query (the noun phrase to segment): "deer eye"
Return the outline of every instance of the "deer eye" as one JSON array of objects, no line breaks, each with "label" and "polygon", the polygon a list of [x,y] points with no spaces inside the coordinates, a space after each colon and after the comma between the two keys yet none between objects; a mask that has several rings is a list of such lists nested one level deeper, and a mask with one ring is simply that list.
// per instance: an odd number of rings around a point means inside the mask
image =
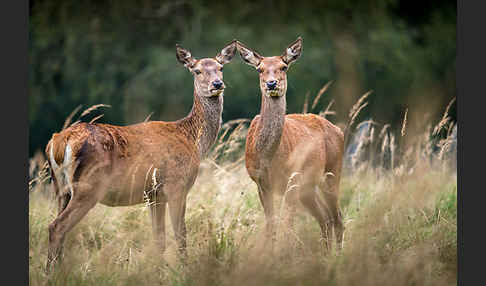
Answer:
[{"label": "deer eye", "polygon": [[201,74],[201,71],[197,69],[196,70],[195,68],[194,73],[198,75]]},{"label": "deer eye", "polygon": [[263,71],[261,68],[257,68],[257,72],[260,73],[264,72]]},{"label": "deer eye", "polygon": [[285,72],[286,70],[287,72],[288,67],[286,66],[284,66],[280,69]]}]

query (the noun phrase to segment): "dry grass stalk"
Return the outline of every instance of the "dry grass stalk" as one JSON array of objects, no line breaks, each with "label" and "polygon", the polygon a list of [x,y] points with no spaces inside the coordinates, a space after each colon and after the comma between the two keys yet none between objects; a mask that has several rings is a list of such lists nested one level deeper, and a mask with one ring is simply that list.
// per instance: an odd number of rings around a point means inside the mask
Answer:
[{"label": "dry grass stalk", "polygon": [[390,128],[390,124],[385,124],[380,132],[379,137],[379,138],[383,138],[384,135],[385,137],[386,131]]},{"label": "dry grass stalk", "polygon": [[97,120],[104,116],[104,114],[100,114],[102,115],[99,115],[94,118],[89,122],[90,124],[95,122]]},{"label": "dry grass stalk", "polygon": [[455,96],[454,99],[453,97],[447,106],[445,112],[443,116],[444,117],[448,114],[451,107],[454,102],[455,102],[456,98]]},{"label": "dry grass stalk", "polygon": [[391,133],[389,143],[391,154],[391,168],[393,171],[395,160],[395,148],[396,150],[395,141],[395,136],[392,134]]},{"label": "dry grass stalk", "polygon": [[279,222],[283,221],[282,220],[283,213],[283,209],[286,204],[286,198],[288,193],[299,188],[300,184],[299,183],[299,176],[302,174],[299,172],[293,172],[289,178],[287,182],[287,185],[286,190],[283,195],[280,203],[279,218]]},{"label": "dry grass stalk", "polygon": [[229,127],[235,124],[246,123],[244,122],[248,122],[251,120],[244,118],[239,118],[241,119],[237,119],[231,120],[222,125],[222,129],[228,128]]},{"label": "dry grass stalk", "polygon": [[[227,122],[223,125],[221,129],[225,130],[218,140],[218,144],[214,148],[209,157],[213,160],[216,160],[220,155],[229,153],[235,150],[239,147],[238,139],[245,137],[243,130],[246,128],[245,124],[250,120],[246,119],[236,119]],[[237,126],[231,133],[225,141],[224,139],[231,129],[231,127],[236,124],[238,124]],[[220,152],[222,150],[227,147],[226,151]]]},{"label": "dry grass stalk", "polygon": [[440,151],[438,157],[440,160],[444,159],[445,154],[452,150],[452,145],[454,142],[453,134],[452,133],[454,125],[453,122],[450,122],[447,132],[447,137],[444,139],[440,140],[438,144],[437,145],[440,149]]},{"label": "dry grass stalk", "polygon": [[357,125],[355,129],[360,129],[361,126],[365,124],[368,124],[369,122],[370,126],[377,125],[377,123],[371,119],[363,121]]},{"label": "dry grass stalk", "polygon": [[73,117],[79,110],[82,106],[83,105],[78,105],[70,114],[66,119],[62,128],[62,130],[66,129],[69,125],[70,126],[71,121]]},{"label": "dry grass stalk", "polygon": [[[147,209],[150,205],[151,204],[150,199],[150,191],[151,193],[154,189],[154,186],[157,185],[156,182],[152,182],[152,188],[149,190],[147,190],[147,182],[149,181],[150,171],[152,170],[153,166],[153,164],[151,164],[151,165],[147,170],[144,182],[144,192],[143,194],[144,204]],[[154,170],[154,176],[155,174],[155,168]],[[153,180],[154,180],[153,176],[152,179]]]},{"label": "dry grass stalk", "polygon": [[34,183],[37,183],[42,184],[43,183],[50,178],[49,166],[47,161],[45,161],[41,169],[35,178],[29,181],[28,186],[29,184],[29,192],[33,189],[34,185]]},{"label": "dry grass stalk", "polygon": [[332,99],[324,111],[319,114],[324,117],[325,119],[327,115],[335,115],[336,113],[335,111],[331,111],[330,109],[333,103],[334,103],[334,99]]},{"label": "dry grass stalk", "polygon": [[311,110],[313,110],[316,106],[320,98],[333,82],[334,81],[330,81],[322,87],[319,91],[316,97],[313,102],[312,107],[311,105]]},{"label": "dry grass stalk", "polygon": [[327,115],[334,115],[337,113],[334,111],[327,111],[322,114],[322,115],[325,119]]},{"label": "dry grass stalk", "polygon": [[[354,153],[351,157],[353,168],[357,168],[361,164],[366,162],[364,161],[372,160],[374,157],[374,152],[375,144],[373,144],[374,140],[374,134],[375,130],[374,125],[377,125],[371,118],[370,120],[366,120],[358,124],[355,128],[358,130],[365,126],[366,130],[359,133],[358,144]],[[367,170],[367,165],[364,169],[362,170]]]},{"label": "dry grass stalk", "polygon": [[241,163],[244,161],[245,157],[244,155],[242,156],[237,160],[233,163],[229,164],[225,166],[225,169],[229,172],[241,166]]},{"label": "dry grass stalk", "polygon": [[452,142],[451,140],[445,139],[443,140],[441,140],[438,145],[441,147],[440,150],[438,157],[441,161],[444,157],[445,153],[446,153],[450,150],[450,146]]},{"label": "dry grass stalk", "polygon": [[353,106],[350,111],[348,115],[349,119],[347,124],[345,127],[344,136],[345,140],[344,144],[345,148],[346,148],[348,140],[350,129],[352,125],[353,125],[356,118],[362,109],[368,105],[368,102],[363,103],[363,101],[372,93],[372,89],[363,95],[358,100]]},{"label": "dry grass stalk", "polygon": [[382,145],[381,149],[382,157],[383,157],[386,150],[386,148],[389,144],[389,138],[388,134],[386,134],[382,142],[383,142]]},{"label": "dry grass stalk", "polygon": [[218,143],[223,143],[224,139],[229,132],[230,130],[230,128],[226,128],[222,135],[220,137],[218,141]]},{"label": "dry grass stalk", "polygon": [[230,153],[234,151],[239,147],[238,140],[239,139],[244,137],[243,132],[243,131],[245,128],[246,127],[244,123],[240,123],[234,130],[230,135],[226,143],[229,145],[229,148],[224,151],[224,154],[226,154]]},{"label": "dry grass stalk", "polygon": [[351,118],[355,117],[359,112],[360,109],[362,109],[361,106],[362,102],[372,93],[372,90],[371,90],[367,92],[362,96],[358,99],[358,100],[353,106],[349,113],[348,117]]},{"label": "dry grass stalk", "polygon": [[406,127],[407,121],[408,108],[407,108],[404,115],[403,124],[402,122],[401,136],[403,137],[405,134]]},{"label": "dry grass stalk", "polygon": [[453,129],[455,125],[455,123],[451,121],[449,124],[449,126],[447,130],[447,137],[449,137],[452,133]]},{"label": "dry grass stalk", "polygon": [[151,112],[144,120],[143,122],[148,122],[151,117],[152,116],[154,112]]},{"label": "dry grass stalk", "polygon": [[358,108],[354,114],[351,119],[350,126],[353,124],[356,118],[362,109],[368,105],[368,102],[365,103]]},{"label": "dry grass stalk", "polygon": [[433,135],[438,135],[444,126],[446,126],[450,119],[450,117],[444,117],[446,118],[442,118],[440,122],[435,126],[433,131]]},{"label": "dry grass stalk", "polygon": [[306,92],[305,97],[303,109],[302,113],[304,114],[307,113],[308,109],[308,108],[309,92]]},{"label": "dry grass stalk", "polygon": [[375,129],[373,125],[369,125],[371,126],[370,129],[369,137],[370,143],[373,143],[374,141],[374,137]]},{"label": "dry grass stalk", "polygon": [[245,123],[250,121],[249,119],[241,118],[239,119],[237,119],[231,120],[222,125],[221,130],[225,130],[218,140],[218,143],[223,143],[223,141],[225,137],[230,130],[232,126],[236,124],[240,124]]},{"label": "dry grass stalk", "polygon": [[447,106],[442,118],[441,119],[439,123],[434,127],[433,135],[437,135],[439,134],[443,127],[447,125],[450,119],[449,115],[448,117],[449,110],[453,103],[455,102],[456,98],[455,96],[449,103]]},{"label": "dry grass stalk", "polygon": [[91,112],[101,107],[109,107],[110,109],[111,105],[101,104],[96,104],[98,105],[94,105],[87,109],[83,111],[79,118],[78,117],[78,121],[80,119]]}]

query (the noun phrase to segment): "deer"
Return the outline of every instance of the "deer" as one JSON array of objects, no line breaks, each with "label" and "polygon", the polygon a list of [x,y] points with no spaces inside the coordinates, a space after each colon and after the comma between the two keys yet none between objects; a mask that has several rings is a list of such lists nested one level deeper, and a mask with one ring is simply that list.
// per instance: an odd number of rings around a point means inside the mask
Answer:
[{"label": "deer", "polygon": [[112,207],[134,205],[144,203],[149,205],[152,230],[158,248],[164,253],[166,247],[165,226],[165,217],[167,204],[177,246],[182,259],[186,254],[186,226],[185,222],[186,198],[197,177],[200,163],[207,155],[216,139],[222,122],[223,94],[225,87],[223,80],[223,66],[231,61],[236,52],[236,40],[228,44],[213,58],[195,59],[189,51],[176,44],[176,58],[193,74],[194,80],[193,106],[189,114],[183,118],[176,121],[150,121],[124,126],[96,123],[76,123],[58,133],[54,133],[47,145],[45,151],[50,168],[58,210],[57,216],[49,225],[48,254],[46,266],[47,274],[62,257],[63,242],[68,232],[98,203]]},{"label": "deer", "polygon": [[261,93],[261,104],[260,113],[251,121],[246,140],[245,153],[245,165],[251,180],[257,184],[259,197],[265,216],[266,242],[271,238],[272,246],[276,239],[273,194],[286,195],[288,182],[295,181],[297,187],[288,193],[288,205],[290,212],[289,222],[292,226],[298,202],[316,219],[320,226],[322,239],[327,250],[331,249],[332,230],[334,230],[339,249],[341,249],[344,229],[339,203],[339,189],[344,147],[344,136],[342,130],[323,117],[313,114],[286,114],[287,70],[301,56],[303,41],[300,37],[289,45],[281,56],[264,57],[237,40],[237,49],[242,61],[255,68],[258,73]]}]

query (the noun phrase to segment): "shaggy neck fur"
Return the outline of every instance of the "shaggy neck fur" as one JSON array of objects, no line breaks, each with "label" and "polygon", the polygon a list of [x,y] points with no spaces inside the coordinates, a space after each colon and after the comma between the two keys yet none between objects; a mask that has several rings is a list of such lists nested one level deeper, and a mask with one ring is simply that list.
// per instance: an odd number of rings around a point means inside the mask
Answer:
[{"label": "shaggy neck fur", "polygon": [[286,108],[286,100],[285,96],[273,97],[269,97],[262,95],[261,112],[260,111],[261,119],[261,126],[256,139],[256,149],[264,158],[270,161],[273,157],[280,143],[284,124]]},{"label": "shaggy neck fur", "polygon": [[201,158],[205,158],[216,139],[221,125],[223,104],[223,95],[208,97],[201,96],[197,94],[197,90],[195,85],[193,106],[190,113],[186,117],[179,121],[180,126],[186,131],[190,140],[194,141],[198,148]]}]

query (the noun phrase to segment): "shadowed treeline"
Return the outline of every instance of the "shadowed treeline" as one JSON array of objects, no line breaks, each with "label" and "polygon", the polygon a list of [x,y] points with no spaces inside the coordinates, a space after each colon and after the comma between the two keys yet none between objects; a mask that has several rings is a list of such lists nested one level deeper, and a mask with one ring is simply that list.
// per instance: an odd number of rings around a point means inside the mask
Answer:
[{"label": "shadowed treeline", "polygon": [[[29,157],[38,149],[43,149],[52,133],[61,130],[66,117],[80,104],[85,108],[97,104],[110,104],[111,108],[93,112],[90,116],[105,115],[96,121],[117,124],[130,124],[142,121],[152,112],[151,120],[175,120],[187,114],[191,108],[193,87],[192,76],[175,59],[175,44],[179,43],[197,58],[214,56],[226,44],[236,37],[265,56],[282,54],[284,48],[299,36],[303,37],[303,55],[288,71],[287,109],[289,113],[302,111],[307,91],[313,96],[329,81],[333,82],[310,112],[319,113],[334,100],[332,108],[337,114],[328,116],[333,123],[346,122],[348,109],[367,91],[374,90],[368,98],[369,105],[360,112],[360,119],[370,118],[399,132],[405,111],[408,107],[408,131],[424,130],[427,123],[440,121],[444,108],[455,94],[456,22],[456,3],[452,1],[422,2],[420,7],[412,7],[404,1],[393,0],[359,1],[319,1],[304,3],[300,1],[214,1],[186,0],[164,1],[146,0],[138,2],[128,1],[36,1],[30,1],[29,38],[29,89]],[[223,122],[239,118],[253,118],[260,110],[260,96],[257,73],[245,66],[237,56],[225,69],[226,90],[223,117]],[[448,112],[455,121],[455,104]]]}]

